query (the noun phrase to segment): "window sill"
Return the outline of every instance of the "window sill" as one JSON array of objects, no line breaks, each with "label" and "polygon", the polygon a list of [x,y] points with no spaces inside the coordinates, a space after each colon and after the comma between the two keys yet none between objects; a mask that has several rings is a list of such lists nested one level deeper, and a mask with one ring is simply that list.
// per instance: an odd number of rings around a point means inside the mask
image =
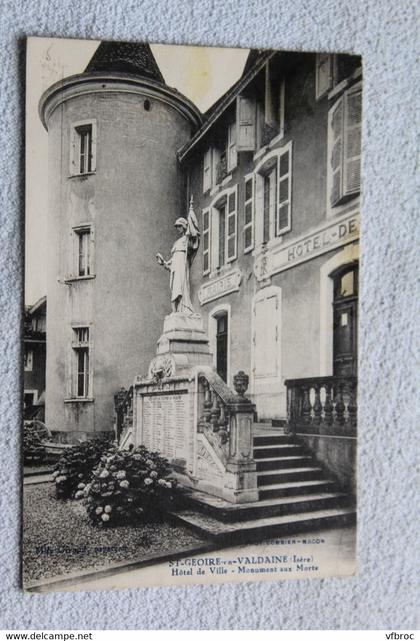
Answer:
[{"label": "window sill", "polygon": [[96,275],[89,275],[87,276],[80,276],[65,278],[64,281],[65,284],[69,284],[80,281],[85,281],[92,280],[96,278]]},{"label": "window sill", "polygon": [[350,86],[355,81],[362,76],[362,69],[360,66],[352,75],[347,78],[343,80],[330,90],[328,94],[328,99],[330,100],[340,94]]},{"label": "window sill", "polygon": [[221,185],[222,186],[224,186],[228,184],[232,179],[232,173],[230,173],[222,180]]},{"label": "window sill", "polygon": [[284,132],[282,130],[278,135],[273,138],[268,145],[268,148],[271,149],[277,144],[283,140],[284,136]]},{"label": "window sill", "polygon": [[83,178],[89,176],[95,175],[96,173],[96,171],[93,171],[89,172],[73,174],[71,174],[67,177],[70,179],[77,178]]},{"label": "window sill", "polygon": [[66,404],[79,403],[92,403],[94,402],[94,398],[90,397],[82,397],[78,398],[70,398],[64,399],[64,403]]},{"label": "window sill", "polygon": [[253,159],[254,163],[256,161],[265,155],[269,149],[269,145],[264,145],[266,146],[262,147],[254,154]]}]

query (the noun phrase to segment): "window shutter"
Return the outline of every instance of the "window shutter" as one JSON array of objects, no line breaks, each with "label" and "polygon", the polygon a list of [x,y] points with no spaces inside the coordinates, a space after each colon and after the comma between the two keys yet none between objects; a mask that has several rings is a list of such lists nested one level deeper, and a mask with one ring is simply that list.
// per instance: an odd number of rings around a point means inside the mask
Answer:
[{"label": "window shutter", "polygon": [[237,158],[236,135],[236,122],[234,122],[229,125],[228,130],[228,172],[232,171],[237,165]]},{"label": "window shutter", "polygon": [[244,226],[243,230],[244,240],[244,253],[245,253],[253,249],[254,245],[254,212],[253,208],[254,204],[253,194],[254,190],[254,185],[253,176],[245,179],[245,191],[244,214]]},{"label": "window shutter", "polygon": [[357,88],[356,90],[347,92],[345,96],[345,107],[344,111],[345,117],[345,124],[344,135],[345,139],[343,165],[343,195],[351,195],[360,191],[361,150],[361,135],[362,97],[361,88]]},{"label": "window shutter", "polygon": [[227,240],[227,262],[231,261],[237,258],[237,189],[236,187],[228,194],[227,211],[227,232],[226,236]]},{"label": "window shutter", "polygon": [[211,188],[211,176],[212,172],[211,161],[211,148],[208,148],[204,154],[203,163],[203,191],[204,193]]},{"label": "window shutter", "polygon": [[96,166],[97,144],[97,130],[96,123],[94,122],[92,123],[91,136],[91,159],[90,168],[91,172],[95,172],[96,170]]},{"label": "window shutter", "polygon": [[72,176],[78,173],[76,163],[78,156],[77,144],[78,138],[76,130],[74,126],[71,126],[70,133],[70,155],[69,172],[71,176]]},{"label": "window shutter", "polygon": [[291,180],[292,174],[292,148],[289,144],[285,149],[280,151],[278,162],[278,177],[277,200],[276,235],[281,235],[291,229],[291,188],[292,184]]},{"label": "window shutter", "polygon": [[341,98],[330,111],[329,116],[330,128],[329,126],[330,146],[329,144],[330,152],[331,185],[330,200],[331,207],[336,205],[342,196],[342,166],[343,144],[343,121],[344,117],[343,110],[343,99]]},{"label": "window shutter", "polygon": [[331,55],[324,53],[317,53],[316,56],[316,100],[320,99],[330,88],[332,83],[332,64]]},{"label": "window shutter", "polygon": [[210,210],[203,210],[202,215],[202,236],[203,240],[202,244],[203,248],[203,275],[204,275],[210,272]]},{"label": "window shutter", "polygon": [[253,151],[255,148],[255,126],[256,122],[255,105],[254,101],[252,99],[242,96],[238,96],[237,101],[237,151]]}]

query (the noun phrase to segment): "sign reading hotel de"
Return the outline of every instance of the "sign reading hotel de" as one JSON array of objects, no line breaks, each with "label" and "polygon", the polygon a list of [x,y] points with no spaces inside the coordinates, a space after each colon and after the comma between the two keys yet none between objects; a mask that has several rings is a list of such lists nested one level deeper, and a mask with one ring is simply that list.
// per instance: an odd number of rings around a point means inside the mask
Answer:
[{"label": "sign reading hotel de", "polygon": [[261,281],[277,273],[288,269],[336,248],[357,240],[359,236],[359,214],[353,214],[334,220],[314,232],[307,234],[292,242],[269,249],[259,255],[254,264],[254,272],[257,280]]}]

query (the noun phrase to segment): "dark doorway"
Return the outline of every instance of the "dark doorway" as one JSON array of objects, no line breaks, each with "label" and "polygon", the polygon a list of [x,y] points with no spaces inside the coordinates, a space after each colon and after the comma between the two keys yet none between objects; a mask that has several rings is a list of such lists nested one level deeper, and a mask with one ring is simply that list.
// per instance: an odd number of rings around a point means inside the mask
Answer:
[{"label": "dark doorway", "polygon": [[341,269],[333,274],[334,286],[333,319],[333,374],[337,376],[348,376],[357,375],[357,334],[358,312],[358,264],[352,264]]},{"label": "dark doorway", "polygon": [[227,383],[227,362],[228,340],[228,318],[227,313],[224,313],[217,317],[216,348],[216,367],[218,375]]}]

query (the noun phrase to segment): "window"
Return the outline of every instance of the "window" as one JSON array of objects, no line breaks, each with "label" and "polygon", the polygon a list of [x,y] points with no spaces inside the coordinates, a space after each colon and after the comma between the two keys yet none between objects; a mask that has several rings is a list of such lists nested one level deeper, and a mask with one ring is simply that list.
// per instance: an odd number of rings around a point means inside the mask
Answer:
[{"label": "window", "polygon": [[257,243],[265,243],[291,230],[292,171],[292,142],[285,146],[268,154],[256,169],[255,176],[256,195],[255,200],[255,223],[256,227],[255,232]]},{"label": "window", "polygon": [[329,112],[329,145],[328,180],[329,202],[332,207],[342,204],[359,193],[360,189],[361,143],[361,85],[357,84],[342,95]]},{"label": "window", "polygon": [[70,150],[70,175],[81,175],[93,173],[96,169],[96,122],[93,120],[73,123],[71,131]]},{"label": "window", "polygon": [[204,154],[203,167],[203,193],[204,193],[211,189],[212,183],[212,149],[208,148]]},{"label": "window", "polygon": [[90,275],[90,229],[85,229],[78,232],[78,241],[79,247],[78,274],[80,276],[86,276]]},{"label": "window", "polygon": [[227,160],[227,168],[228,172],[232,171],[237,165],[237,159],[236,136],[236,122],[234,121],[229,125],[228,130]]},{"label": "window", "polygon": [[245,192],[244,215],[244,226],[243,230],[244,238],[244,254],[253,249],[254,245],[254,223],[253,200],[253,175],[245,178]]},{"label": "window", "polygon": [[33,350],[26,347],[25,349],[24,356],[24,371],[32,371],[33,369]]},{"label": "window", "polygon": [[315,75],[316,100],[320,99],[332,89],[338,86],[344,81],[348,81],[355,72],[361,68],[361,58],[358,56],[354,56],[346,54],[336,54],[316,53]]},{"label": "window", "polygon": [[74,361],[73,370],[73,388],[74,396],[78,398],[88,398],[90,394],[90,332],[88,327],[76,327],[78,328],[73,328],[74,338],[72,346],[73,348]]},{"label": "window", "polygon": [[203,210],[203,273],[205,274],[213,270],[217,269],[237,258],[237,187],[225,190],[216,196],[209,210]]},{"label": "window", "polygon": [[70,279],[85,278],[93,277],[93,267],[94,241],[93,226],[90,224],[85,224],[73,228],[73,255],[72,259],[73,263],[70,270]]},{"label": "window", "polygon": [[210,268],[210,212],[208,209],[203,211],[202,216],[202,227],[203,249],[203,275],[209,274]]},{"label": "window", "polygon": [[259,137],[260,146],[264,146],[270,143],[274,138],[278,136],[282,137],[284,129],[284,95],[285,87],[284,78],[280,77],[279,69],[274,65],[272,61],[268,61],[265,67],[265,85],[264,108],[264,122]]}]

